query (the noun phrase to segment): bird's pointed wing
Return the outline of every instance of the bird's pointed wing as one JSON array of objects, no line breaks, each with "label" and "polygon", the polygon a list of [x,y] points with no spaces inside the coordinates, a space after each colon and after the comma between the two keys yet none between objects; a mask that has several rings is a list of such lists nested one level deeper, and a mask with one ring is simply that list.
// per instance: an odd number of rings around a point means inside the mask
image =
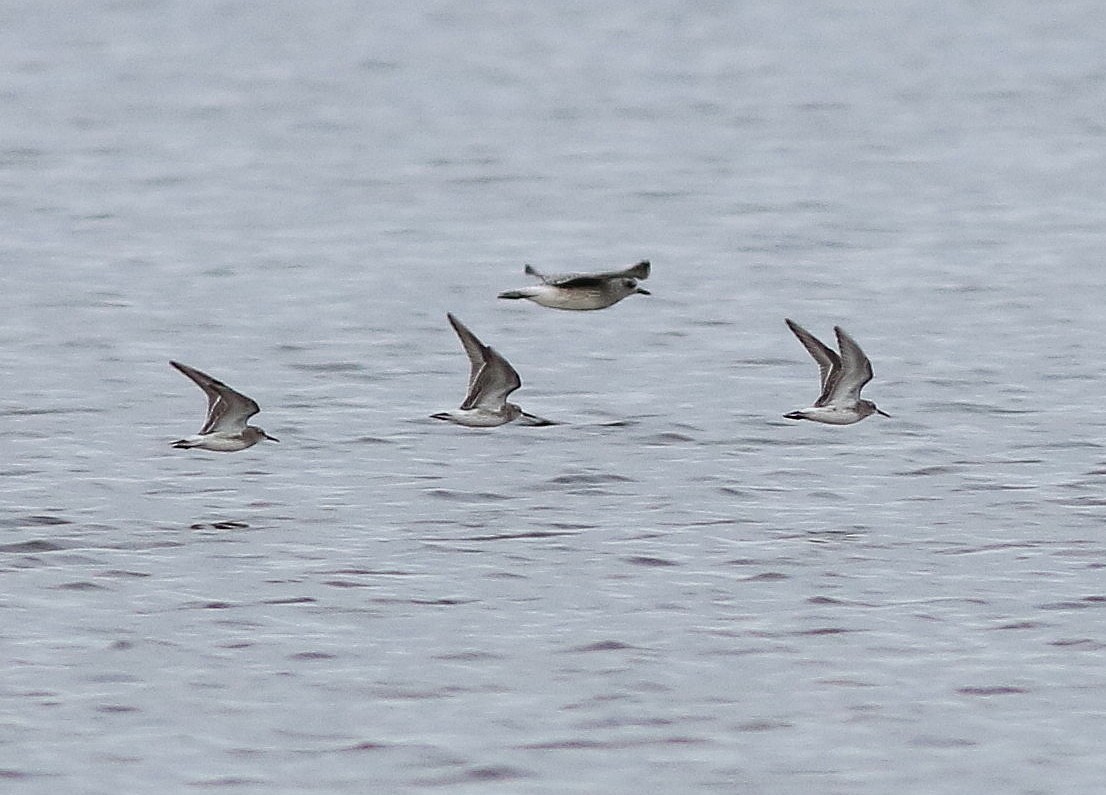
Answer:
[{"label": "bird's pointed wing", "polygon": [[557,274],[545,274],[539,271],[530,264],[525,264],[524,269],[525,273],[538,279],[545,285],[560,286],[566,286],[564,282],[582,278],[595,278],[584,274],[577,273]]},{"label": "bird's pointed wing", "polygon": [[859,398],[861,390],[874,377],[870,361],[856,342],[840,327],[834,327],[840,351],[841,373],[836,380],[829,401],[834,402],[842,401],[854,404]]},{"label": "bird's pointed wing", "polygon": [[451,314],[447,312],[447,318],[458,336],[470,362],[470,373],[468,383],[468,390],[471,391],[480,371],[484,366],[486,358],[486,347],[464,324]]},{"label": "bird's pointed wing", "polygon": [[838,380],[841,369],[841,360],[837,353],[824,344],[808,331],[790,319],[785,319],[786,324],[804,346],[819,366],[820,375],[821,393],[814,406],[823,406],[834,390],[833,383]]},{"label": "bird's pointed wing", "polygon": [[593,275],[583,274],[577,275],[561,275],[554,277],[547,277],[543,283],[556,287],[575,289],[594,289],[603,288],[610,280],[609,275],[597,274]]},{"label": "bird's pointed wing", "polygon": [[208,396],[208,413],[204,424],[198,433],[204,434],[214,431],[240,431],[245,427],[248,419],[259,412],[260,408],[255,401],[231,388],[224,383],[195,368],[171,360],[171,365],[195,382]]},{"label": "bird's pointed wing", "polygon": [[470,362],[470,376],[467,394],[461,408],[465,410],[478,407],[496,411],[502,408],[508,395],[521,386],[521,381],[517,373],[507,360],[492,348],[483,344],[467,327],[451,314],[446,315],[462,343]]},{"label": "bird's pointed wing", "polygon": [[590,288],[601,287],[608,281],[624,278],[643,279],[648,278],[650,271],[650,264],[649,260],[643,260],[632,266],[622,270],[597,273],[572,273],[549,275],[540,273],[530,265],[525,265],[525,272],[529,275],[537,277],[545,284],[559,287],[578,288]]},{"label": "bird's pointed wing", "polygon": [[649,260],[644,260],[623,270],[602,272],[591,274],[571,274],[558,277],[553,280],[558,286],[569,286],[566,282],[576,282],[582,280],[606,281],[627,278],[640,280],[647,279],[650,273],[650,264]]},{"label": "bird's pointed wing", "polygon": [[651,265],[649,260],[642,260],[636,264],[613,275],[638,279],[643,280],[649,278]]},{"label": "bird's pointed wing", "polygon": [[464,410],[479,408],[491,411],[499,411],[505,404],[507,396],[521,386],[521,380],[518,374],[508,361],[492,348],[484,346],[485,362],[476,375],[460,408]]},{"label": "bird's pointed wing", "polygon": [[589,274],[570,274],[542,277],[545,283],[560,287],[577,288],[590,288],[601,287],[609,282],[625,278],[638,279],[647,279],[650,271],[650,261],[641,261],[635,265],[619,271],[612,271]]},{"label": "bird's pointed wing", "polygon": [[526,264],[524,267],[524,272],[529,275],[539,279],[542,282],[546,284],[550,283],[551,279],[537,270],[531,264]]}]

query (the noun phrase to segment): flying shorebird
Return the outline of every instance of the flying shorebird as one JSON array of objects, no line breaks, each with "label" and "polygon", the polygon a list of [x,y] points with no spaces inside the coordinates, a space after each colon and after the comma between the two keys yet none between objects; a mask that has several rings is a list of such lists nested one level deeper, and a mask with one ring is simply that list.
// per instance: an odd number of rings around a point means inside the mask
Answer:
[{"label": "flying shorebird", "polygon": [[447,318],[457,334],[470,361],[470,374],[467,394],[459,409],[433,414],[432,418],[444,420],[471,427],[495,427],[521,418],[531,425],[554,425],[554,422],[527,413],[517,405],[506,400],[509,395],[521,386],[521,380],[516,370],[494,349],[485,345],[452,314],[447,314]]},{"label": "flying shorebird", "polygon": [[789,319],[785,319],[786,324],[798,338],[819,366],[822,391],[812,407],[794,411],[784,415],[787,419],[808,420],[829,424],[842,425],[856,423],[874,413],[889,417],[887,413],[881,410],[871,401],[860,398],[861,389],[873,378],[872,364],[856,342],[839,326],[834,327],[840,353],[835,352],[803,328]]},{"label": "flying shorebird", "polygon": [[199,370],[171,360],[171,365],[195,382],[208,397],[208,411],[206,420],[199,433],[173,442],[170,446],[183,449],[197,448],[221,452],[233,452],[249,448],[262,439],[268,439],[275,442],[279,440],[266,434],[261,428],[247,424],[247,420],[260,411],[258,403]]},{"label": "flying shorebird", "polygon": [[541,280],[540,285],[502,292],[497,296],[502,299],[528,299],[545,307],[568,310],[594,310],[606,308],[635,293],[646,295],[652,294],[638,285],[638,281],[648,278],[650,270],[650,262],[646,260],[624,270],[593,274],[575,274],[548,276],[540,273],[530,265],[524,266],[525,273]]}]

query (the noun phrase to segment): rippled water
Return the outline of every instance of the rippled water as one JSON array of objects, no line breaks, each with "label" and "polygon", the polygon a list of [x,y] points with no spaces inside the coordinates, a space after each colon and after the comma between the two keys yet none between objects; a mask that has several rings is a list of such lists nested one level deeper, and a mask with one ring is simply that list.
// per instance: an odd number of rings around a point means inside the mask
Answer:
[{"label": "rippled water", "polygon": [[[0,10],[0,379],[0,583],[0,773],[8,792],[407,792],[1097,792],[1104,775],[1104,423],[1105,11],[1096,3],[710,4],[693,9],[660,0],[614,4],[239,4],[157,2],[13,3]],[[816,397],[816,368],[781,320],[788,315],[827,339],[838,322],[863,344],[877,372],[865,394],[894,416],[835,429],[780,418]],[[460,402],[468,367],[444,312],[452,310],[521,371],[520,404],[563,425],[475,432],[426,417]],[[233,456],[171,450],[167,443],[199,428],[204,396],[166,364],[171,357],[205,369],[259,400],[261,426],[281,440]],[[650,291],[600,313],[561,313],[493,296],[526,283],[524,261],[548,271],[604,269],[651,258]]]}]

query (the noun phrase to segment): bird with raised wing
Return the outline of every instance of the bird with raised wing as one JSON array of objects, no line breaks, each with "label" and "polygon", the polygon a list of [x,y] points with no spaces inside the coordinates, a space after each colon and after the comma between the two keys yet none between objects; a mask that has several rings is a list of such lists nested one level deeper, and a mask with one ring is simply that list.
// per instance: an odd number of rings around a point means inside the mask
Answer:
[{"label": "bird with raised wing", "polygon": [[195,368],[170,360],[171,365],[195,382],[208,397],[208,409],[206,421],[198,433],[173,442],[171,446],[182,449],[196,448],[220,452],[233,452],[243,450],[252,446],[263,438],[276,442],[280,440],[270,436],[261,428],[247,424],[247,420],[258,413],[261,409],[254,400],[236,391],[220,381]]},{"label": "bird with raised wing", "polygon": [[784,414],[785,419],[807,420],[836,425],[854,424],[876,412],[885,417],[891,416],[878,408],[874,402],[860,398],[860,391],[874,377],[870,361],[856,342],[839,326],[834,327],[840,353],[834,351],[801,326],[789,319],[784,319],[787,325],[818,364],[820,372],[821,394],[812,406]]},{"label": "bird with raised wing", "polygon": [[521,386],[521,379],[510,363],[491,347],[484,344],[452,314],[447,314],[447,318],[458,336],[470,362],[470,371],[467,394],[459,409],[433,414],[432,418],[439,419],[470,427],[494,427],[520,419],[531,425],[554,425],[552,421],[525,412],[516,404],[507,401],[507,397]]},{"label": "bird with raised wing", "polygon": [[539,285],[503,292],[497,296],[502,299],[528,299],[542,306],[566,310],[596,310],[606,308],[633,294],[651,295],[649,291],[639,286],[639,281],[648,278],[650,271],[650,261],[644,260],[624,270],[591,274],[572,274],[551,276],[540,273],[530,265],[525,265],[524,272],[539,279]]}]

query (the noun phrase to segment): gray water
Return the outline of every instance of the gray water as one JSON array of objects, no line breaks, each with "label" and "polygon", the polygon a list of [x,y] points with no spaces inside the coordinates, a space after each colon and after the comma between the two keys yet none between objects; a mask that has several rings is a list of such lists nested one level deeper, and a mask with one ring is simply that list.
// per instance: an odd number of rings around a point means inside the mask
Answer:
[{"label": "gray water", "polygon": [[[8,793],[266,792],[747,793],[1096,793],[1106,773],[1105,493],[1106,7],[1096,2],[704,3],[250,3],[101,0],[83,3],[8,2],[0,10],[0,776]],[[864,346],[876,369],[866,394],[892,415],[842,429],[781,419],[817,396],[817,368],[782,323],[787,315],[827,340],[840,323]],[[518,403],[562,425],[469,430],[427,419],[461,402],[468,368],[444,314],[452,310],[522,373]],[[527,283],[523,262],[550,272],[615,268],[651,258],[650,297],[634,296],[601,313],[558,312],[494,296]],[[202,423],[204,395],[166,364],[172,357],[213,373],[261,402],[258,424],[280,439],[231,456],[169,448]]]}]

